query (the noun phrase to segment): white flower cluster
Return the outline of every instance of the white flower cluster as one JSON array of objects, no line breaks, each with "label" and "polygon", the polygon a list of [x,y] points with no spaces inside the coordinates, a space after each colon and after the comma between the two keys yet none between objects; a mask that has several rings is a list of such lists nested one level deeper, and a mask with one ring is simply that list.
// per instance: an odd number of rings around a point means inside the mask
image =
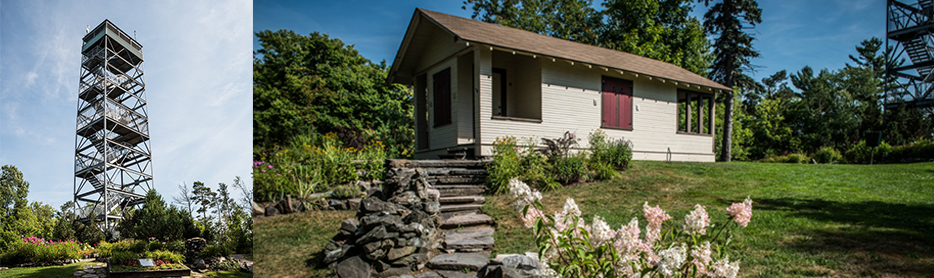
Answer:
[{"label": "white flower cluster", "polygon": [[709,241],[706,241],[701,244],[693,247],[691,251],[692,263],[698,268],[698,273],[703,274],[707,273],[707,265],[710,264],[711,258],[711,250]]},{"label": "white flower cluster", "polygon": [[706,211],[700,204],[695,204],[695,210],[689,214],[685,216],[685,222],[683,227],[684,231],[690,233],[695,234],[697,233],[702,234],[706,234],[706,228],[709,224],[710,220]]},{"label": "white flower cluster", "polygon": [[527,184],[515,178],[512,178],[509,183],[509,196],[517,200],[515,202],[515,207],[517,211],[521,212],[525,207],[532,204],[536,201],[541,200],[542,196],[541,193],[536,190],[531,189]]},{"label": "white flower cluster", "polygon": [[735,262],[731,263],[727,255],[723,260],[720,260],[714,263],[710,267],[710,269],[707,273],[710,277],[715,278],[723,277],[730,278],[735,278],[738,273],[739,269],[739,262]]},{"label": "white flower cluster", "polygon": [[616,234],[604,220],[602,217],[595,215],[593,221],[592,225],[591,238],[591,244],[594,246],[600,246],[608,242],[614,238]]},{"label": "white flower cluster", "polygon": [[659,272],[666,277],[672,277],[675,273],[685,261],[687,256],[687,247],[683,242],[681,245],[677,245],[665,250],[658,252],[661,259],[659,263]]}]

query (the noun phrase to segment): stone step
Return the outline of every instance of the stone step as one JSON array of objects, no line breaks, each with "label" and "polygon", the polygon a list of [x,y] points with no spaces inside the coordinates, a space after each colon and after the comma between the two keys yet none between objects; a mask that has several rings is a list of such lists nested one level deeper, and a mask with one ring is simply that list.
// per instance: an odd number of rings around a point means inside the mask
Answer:
[{"label": "stone step", "polygon": [[481,169],[485,169],[488,161],[468,160],[413,160],[409,161],[412,167],[423,168],[460,168]]},{"label": "stone step", "polygon": [[464,270],[479,271],[482,267],[486,265],[489,260],[489,252],[475,252],[473,253],[460,253],[442,254],[430,259],[426,265],[428,268],[438,270],[449,270],[460,271]]},{"label": "stone step", "polygon": [[494,220],[489,216],[485,214],[480,214],[472,213],[470,214],[456,215],[445,220],[441,225],[441,229],[446,229],[462,227],[467,227],[481,225],[490,225],[494,224]]},{"label": "stone step", "polygon": [[458,185],[436,185],[431,188],[436,189],[440,192],[440,197],[468,196],[473,196],[481,194],[485,191],[485,186],[479,185],[465,185],[462,184]]},{"label": "stone step", "polygon": [[459,204],[470,203],[481,204],[485,202],[485,198],[481,196],[450,196],[446,197],[441,197],[438,201],[442,204]]},{"label": "stone step", "polygon": [[449,230],[444,233],[444,248],[450,250],[491,250],[494,246],[494,240],[492,236],[495,230],[489,227],[483,227],[485,228],[467,229],[463,229]]},{"label": "stone step", "polygon": [[468,211],[475,211],[479,212],[483,205],[481,204],[467,204],[465,205],[442,205],[440,208],[440,212],[443,213],[449,212]]},{"label": "stone step", "polygon": [[488,176],[487,170],[481,169],[477,169],[455,168],[429,168],[425,170],[430,177],[441,176],[457,176],[461,175],[466,176]]},{"label": "stone step", "polygon": [[430,177],[426,178],[427,182],[433,185],[454,184],[467,184],[480,185],[485,183],[487,179],[486,176],[471,176],[459,175],[457,176],[452,176]]}]

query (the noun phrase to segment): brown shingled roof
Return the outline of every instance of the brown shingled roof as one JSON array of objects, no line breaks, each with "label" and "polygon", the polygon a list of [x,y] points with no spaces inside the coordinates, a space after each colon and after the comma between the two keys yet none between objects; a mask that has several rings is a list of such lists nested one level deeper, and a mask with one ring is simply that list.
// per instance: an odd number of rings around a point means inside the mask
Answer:
[{"label": "brown shingled roof", "polygon": [[429,19],[459,39],[469,42],[557,58],[645,75],[722,90],[731,90],[730,88],[670,63],[660,61],[624,52],[556,38],[522,30],[474,20],[418,8],[415,13],[422,13]]}]

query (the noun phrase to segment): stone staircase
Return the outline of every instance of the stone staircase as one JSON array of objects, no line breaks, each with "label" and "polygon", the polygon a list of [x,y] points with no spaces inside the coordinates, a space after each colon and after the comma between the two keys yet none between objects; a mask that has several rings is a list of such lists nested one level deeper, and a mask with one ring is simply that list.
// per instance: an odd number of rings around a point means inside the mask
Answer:
[{"label": "stone staircase", "polygon": [[441,277],[477,277],[477,272],[488,263],[490,254],[494,246],[494,219],[480,211],[486,199],[482,195],[486,189],[486,161],[470,160],[420,160],[408,162],[412,168],[423,168],[429,176],[426,178],[432,189],[440,191],[440,210],[442,218],[441,235],[433,246],[437,253],[425,264],[429,270],[414,276],[418,278]]}]

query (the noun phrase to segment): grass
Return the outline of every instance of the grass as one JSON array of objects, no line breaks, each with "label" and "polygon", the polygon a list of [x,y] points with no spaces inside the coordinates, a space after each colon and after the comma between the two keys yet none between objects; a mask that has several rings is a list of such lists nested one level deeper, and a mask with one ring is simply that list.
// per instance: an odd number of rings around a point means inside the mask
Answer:
[{"label": "grass", "polygon": [[[638,161],[618,179],[545,192],[543,200],[547,213],[559,211],[567,197],[574,197],[589,223],[595,214],[604,217],[614,229],[638,215],[641,225],[645,225],[641,209],[643,203],[658,204],[677,220],[682,220],[696,202],[706,206],[713,223],[727,219],[724,209],[732,202],[740,202],[748,195],[755,201],[752,221],[746,229],[739,228],[730,249],[731,259],[741,259],[741,277],[798,277],[821,276],[844,277],[931,277],[934,272],[934,178],[934,163],[867,165],[774,164],[741,162],[725,163],[671,163]],[[484,210],[497,220],[496,253],[519,253],[536,250],[532,235],[520,222],[508,196],[501,195],[488,197]]]},{"label": "grass", "polygon": [[224,278],[242,278],[253,277],[253,274],[241,272],[239,271],[212,271],[204,274],[205,277]]},{"label": "grass", "polygon": [[84,269],[84,266],[95,264],[94,262],[82,262],[60,266],[34,267],[17,267],[4,270],[0,270],[0,277],[10,278],[25,277],[37,277],[60,278],[70,278],[75,277],[73,272]]},{"label": "grass", "polygon": [[346,211],[313,211],[270,217],[260,217],[255,219],[254,240],[254,272],[257,277],[324,277],[332,273],[322,264],[323,256],[322,251],[330,238],[337,234],[340,227],[340,223],[345,219],[354,217],[354,212]]}]

